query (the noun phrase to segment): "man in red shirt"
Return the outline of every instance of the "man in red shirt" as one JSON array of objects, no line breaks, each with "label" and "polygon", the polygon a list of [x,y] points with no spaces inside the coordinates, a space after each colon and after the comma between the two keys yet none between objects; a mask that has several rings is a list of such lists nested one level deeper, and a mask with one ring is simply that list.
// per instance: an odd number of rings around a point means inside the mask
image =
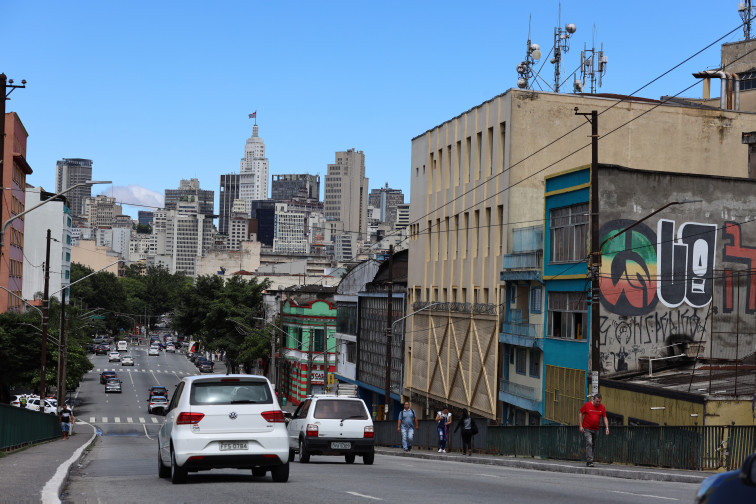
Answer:
[{"label": "man in red shirt", "polygon": [[596,441],[601,418],[603,417],[604,421],[606,435],[609,435],[609,427],[605,408],[601,403],[602,398],[601,394],[594,394],[592,401],[587,402],[581,407],[579,415],[579,430],[585,436],[586,450],[586,464],[589,468],[594,466],[593,459],[593,448]]}]

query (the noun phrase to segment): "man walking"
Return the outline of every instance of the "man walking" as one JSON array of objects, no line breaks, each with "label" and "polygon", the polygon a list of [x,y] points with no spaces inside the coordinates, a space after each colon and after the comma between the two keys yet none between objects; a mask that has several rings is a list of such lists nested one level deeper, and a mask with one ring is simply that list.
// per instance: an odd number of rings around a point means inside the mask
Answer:
[{"label": "man walking", "polygon": [[416,415],[413,409],[410,408],[410,403],[405,400],[404,408],[399,414],[397,426],[397,431],[401,431],[401,437],[403,449],[406,452],[411,451],[415,432],[419,427],[419,423]]},{"label": "man walking", "polygon": [[592,401],[588,401],[581,407],[579,415],[579,430],[584,435],[586,446],[586,464],[589,468],[594,466],[594,447],[596,443],[598,430],[600,427],[600,421],[603,416],[606,436],[609,436],[609,427],[605,407],[601,404],[602,398],[601,394],[596,393],[593,397]]},{"label": "man walking", "polygon": [[71,426],[74,420],[73,414],[68,405],[64,405],[59,414],[59,421],[63,435],[63,439],[69,439],[69,435],[71,430]]}]

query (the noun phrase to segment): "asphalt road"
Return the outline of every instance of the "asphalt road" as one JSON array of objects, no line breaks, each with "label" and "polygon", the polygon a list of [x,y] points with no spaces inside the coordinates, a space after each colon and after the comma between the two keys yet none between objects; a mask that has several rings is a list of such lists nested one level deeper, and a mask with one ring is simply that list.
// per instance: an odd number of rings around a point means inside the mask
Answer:
[{"label": "asphalt road", "polygon": [[[81,406],[76,410],[79,418],[93,423],[102,433],[80,467],[72,472],[70,481],[64,493],[64,502],[79,503],[171,502],[242,501],[312,504],[341,502],[366,503],[383,501],[422,503],[563,503],[600,504],[692,502],[698,485],[692,484],[617,479],[598,476],[542,472],[462,462],[376,455],[374,466],[365,466],[358,461],[348,466],[342,458],[313,456],[310,464],[292,463],[289,483],[273,483],[269,474],[263,478],[253,477],[248,471],[218,470],[190,474],[187,485],[175,485],[157,476],[157,433],[162,417],[146,413],[147,390],[152,385],[165,385],[171,391],[182,376],[197,373],[196,368],[181,354],[148,357],[143,348],[131,351],[137,366],[121,370],[120,365],[107,363],[107,357],[93,356],[95,367],[80,388]],[[123,394],[105,394],[99,382],[99,372],[104,369],[116,369],[123,382]]]}]

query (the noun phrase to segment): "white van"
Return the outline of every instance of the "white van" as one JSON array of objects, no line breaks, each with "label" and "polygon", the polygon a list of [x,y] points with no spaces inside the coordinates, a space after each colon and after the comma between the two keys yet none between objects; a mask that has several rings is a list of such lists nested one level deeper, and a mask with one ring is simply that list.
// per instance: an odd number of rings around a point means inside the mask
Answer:
[{"label": "white van", "polygon": [[127,342],[122,340],[117,343],[117,349],[119,352],[123,351],[127,351]]}]

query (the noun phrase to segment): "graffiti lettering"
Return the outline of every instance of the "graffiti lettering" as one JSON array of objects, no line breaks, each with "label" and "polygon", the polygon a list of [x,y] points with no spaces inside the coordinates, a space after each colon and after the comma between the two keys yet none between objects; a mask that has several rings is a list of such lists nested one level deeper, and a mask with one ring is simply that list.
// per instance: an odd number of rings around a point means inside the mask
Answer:
[{"label": "graffiti lettering", "polygon": [[[756,312],[756,275],[749,274],[754,266],[756,258],[756,248],[743,246],[740,224],[735,222],[726,222],[722,229],[723,237],[725,244],[723,251],[723,262],[734,262],[746,265],[747,276],[746,305],[746,313],[752,314]],[[725,288],[723,294],[723,312],[730,313],[733,309],[733,269],[725,269]]]}]

